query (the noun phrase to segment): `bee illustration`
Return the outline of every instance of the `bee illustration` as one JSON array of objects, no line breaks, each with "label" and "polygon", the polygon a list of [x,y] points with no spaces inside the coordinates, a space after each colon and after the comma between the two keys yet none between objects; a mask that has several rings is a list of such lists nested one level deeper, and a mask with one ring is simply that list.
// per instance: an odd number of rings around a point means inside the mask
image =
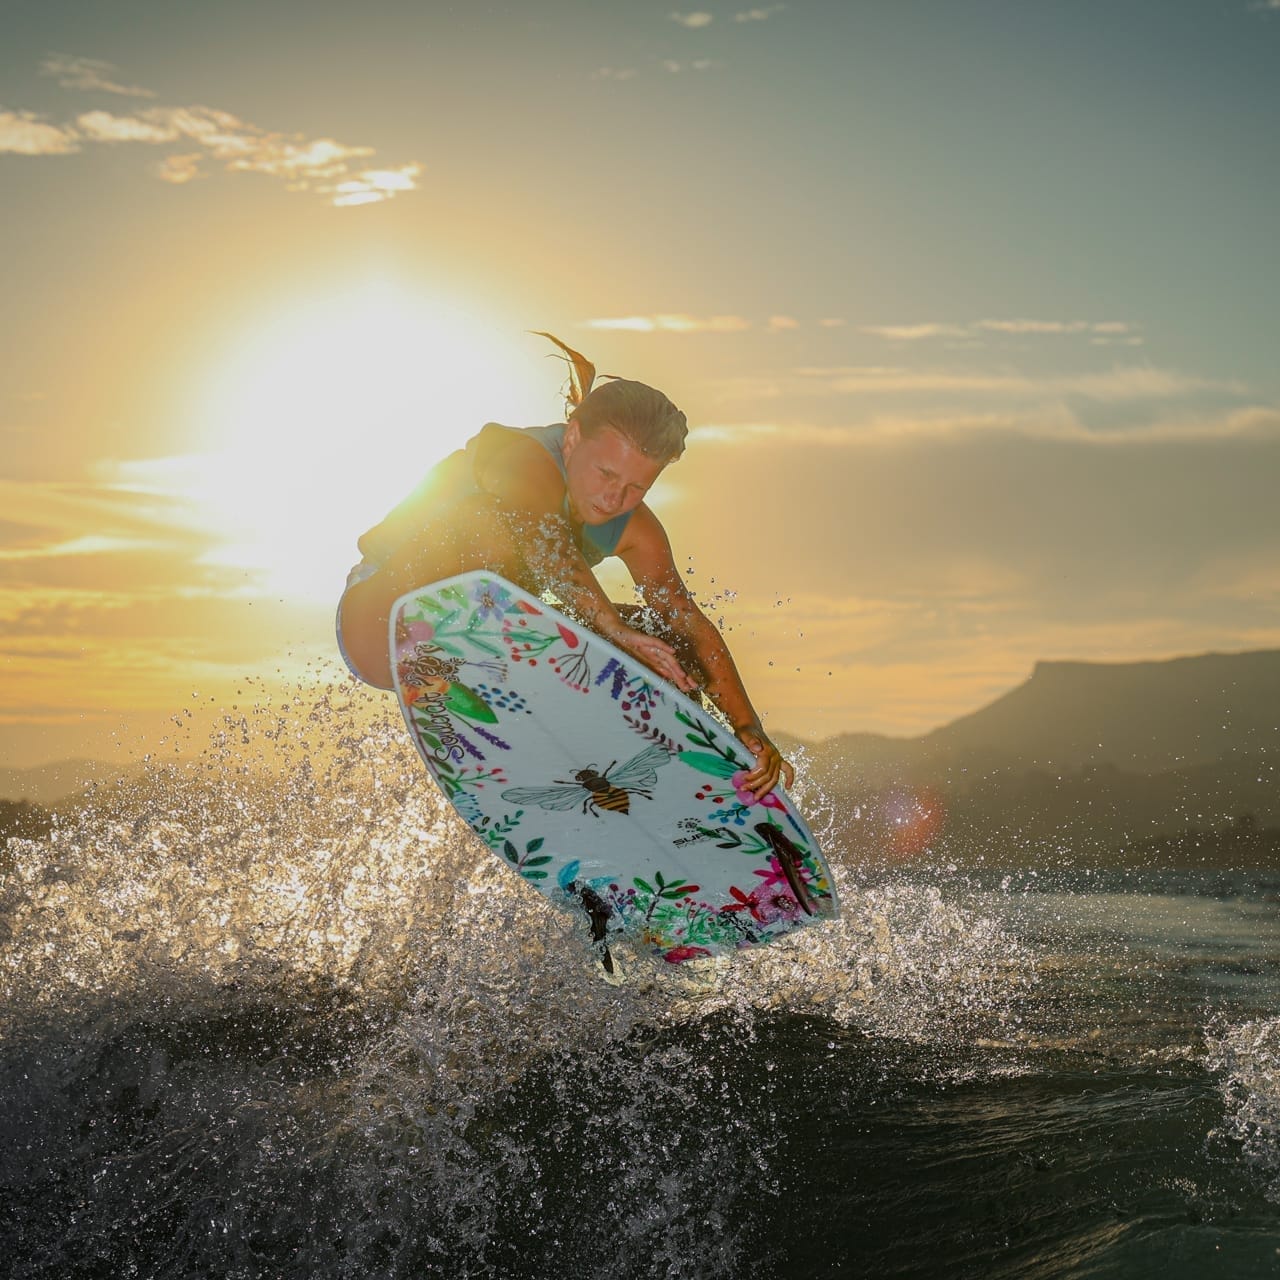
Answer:
[{"label": "bee illustration", "polygon": [[650,800],[657,780],[656,769],[669,762],[670,754],[663,746],[653,745],[620,766],[615,761],[601,772],[592,764],[574,771],[572,782],[557,780],[557,785],[549,787],[516,787],[502,792],[502,799],[518,804],[532,804],[548,810],[565,811],[581,803],[583,812],[600,816],[602,810],[626,815],[630,813],[630,796],[638,794]]}]

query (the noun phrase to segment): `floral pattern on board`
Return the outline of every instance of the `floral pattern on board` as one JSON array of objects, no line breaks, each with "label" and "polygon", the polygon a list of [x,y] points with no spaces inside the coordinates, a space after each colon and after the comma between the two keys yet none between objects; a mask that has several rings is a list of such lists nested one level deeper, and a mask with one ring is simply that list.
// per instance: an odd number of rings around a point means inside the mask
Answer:
[{"label": "floral pattern on board", "polygon": [[392,609],[391,642],[398,700],[415,745],[442,792],[488,847],[513,872],[561,905],[586,913],[603,936],[623,932],[671,963],[763,944],[804,925],[834,918],[838,908],[831,875],[806,825],[781,787],[758,801],[742,785],[752,761],[736,738],[711,715],[620,650],[495,574],[473,572],[409,592]]}]

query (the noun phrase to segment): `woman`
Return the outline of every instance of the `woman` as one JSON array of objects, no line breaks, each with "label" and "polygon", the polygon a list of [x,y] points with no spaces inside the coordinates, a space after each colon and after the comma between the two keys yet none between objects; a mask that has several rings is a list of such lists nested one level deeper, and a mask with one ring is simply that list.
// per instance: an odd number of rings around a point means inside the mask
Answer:
[{"label": "woman", "polygon": [[[661,392],[637,382],[614,378],[593,389],[596,369],[588,360],[547,334],[567,355],[571,370],[568,423],[520,429],[488,424],[464,447],[433,468],[414,492],[358,542],[363,558],[352,572],[338,610],[338,644],[353,674],[380,689],[393,687],[387,639],[389,614],[397,598],[416,587],[474,569],[490,569],[535,593],[550,590],[580,621],[688,693],[701,687],[756,759],[744,786],[760,799],[782,778],[789,787],[795,774],[763,729],[719,630],[706,618],[686,590],[664,529],[643,499],[664,468],[682,454],[687,428],[685,417]],[[670,641],[630,626],[636,611],[610,603],[590,568],[608,555],[620,556]],[[695,681],[677,654],[702,677]]]}]

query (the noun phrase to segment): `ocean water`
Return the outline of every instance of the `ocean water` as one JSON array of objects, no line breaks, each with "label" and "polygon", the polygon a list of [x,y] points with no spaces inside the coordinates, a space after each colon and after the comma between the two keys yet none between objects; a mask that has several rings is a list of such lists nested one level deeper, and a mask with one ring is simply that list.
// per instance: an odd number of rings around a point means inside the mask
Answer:
[{"label": "ocean water", "polygon": [[[725,962],[674,968],[627,955],[628,983],[608,985],[586,949],[586,923],[557,911],[498,864],[444,808],[389,715],[355,731],[374,705],[357,691],[314,687],[225,719],[191,772],[154,760],[141,782],[101,789],[45,841],[11,841],[0,857],[0,1273],[16,1277],[1015,1277],[1280,1276],[1280,873],[971,874],[921,858],[873,875],[843,854],[837,816],[821,796],[800,794],[830,849],[844,908],[842,921]],[[255,762],[269,751],[281,760],[274,782],[256,781]]]}]

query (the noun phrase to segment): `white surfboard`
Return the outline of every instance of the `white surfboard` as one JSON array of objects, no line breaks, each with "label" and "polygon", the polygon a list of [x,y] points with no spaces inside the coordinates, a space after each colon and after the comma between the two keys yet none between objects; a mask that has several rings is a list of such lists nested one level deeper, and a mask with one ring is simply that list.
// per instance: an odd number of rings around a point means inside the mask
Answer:
[{"label": "white surfboard", "polygon": [[609,935],[621,931],[672,963],[767,943],[795,929],[834,918],[838,910],[832,877],[811,833],[780,785],[760,802],[740,787],[753,759],[730,731],[689,698],[624,652],[498,575],[476,571],[415,589],[398,600],[391,613],[390,640],[397,695],[411,736],[432,775],[459,814],[509,869],[561,905],[587,913],[607,964]]}]

